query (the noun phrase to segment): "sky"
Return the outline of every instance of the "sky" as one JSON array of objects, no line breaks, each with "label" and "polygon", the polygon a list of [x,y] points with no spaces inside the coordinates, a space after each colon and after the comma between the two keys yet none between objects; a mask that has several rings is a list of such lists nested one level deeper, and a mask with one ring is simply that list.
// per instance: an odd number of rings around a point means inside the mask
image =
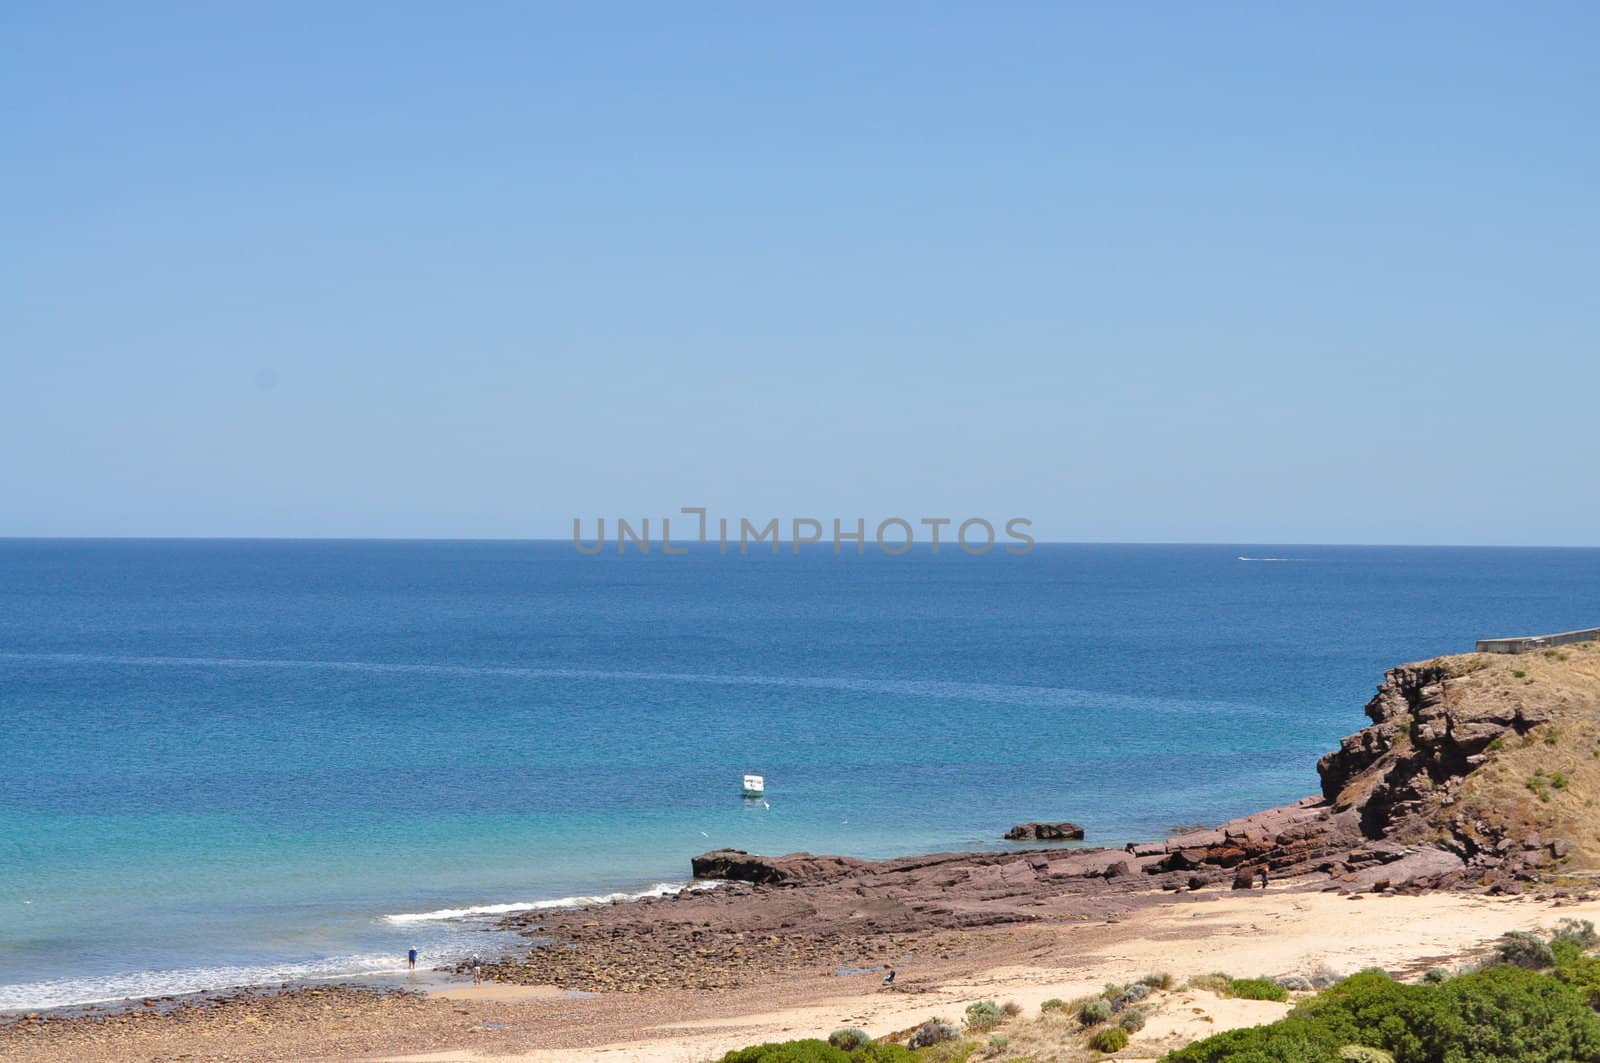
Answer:
[{"label": "sky", "polygon": [[661,516],[691,505],[738,517],[1027,517],[1040,540],[1600,545],[1595,408],[1600,382],[1600,9],[1580,3],[1104,4],[45,3],[16,0],[0,17],[0,536],[570,537],[573,518]]}]

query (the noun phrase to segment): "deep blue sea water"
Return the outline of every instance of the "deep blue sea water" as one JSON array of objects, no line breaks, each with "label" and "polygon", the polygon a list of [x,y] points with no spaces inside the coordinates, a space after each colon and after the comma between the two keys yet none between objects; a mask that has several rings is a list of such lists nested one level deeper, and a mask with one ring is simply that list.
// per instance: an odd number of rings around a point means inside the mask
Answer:
[{"label": "deep blue sea water", "polygon": [[[1219,820],[1314,792],[1316,757],[1365,722],[1360,710],[1388,665],[1470,648],[1475,638],[1600,624],[1600,550],[1044,545],[1028,555],[799,555],[580,556],[565,542],[0,541],[0,1011],[310,975],[394,970],[411,943],[429,964],[497,946],[484,917],[439,915],[685,882],[690,855],[715,846],[880,855],[990,845],[1015,820],[1073,818],[1100,844],[1159,835],[1172,825]],[[740,800],[739,777],[749,770],[767,775],[766,805]]]}]

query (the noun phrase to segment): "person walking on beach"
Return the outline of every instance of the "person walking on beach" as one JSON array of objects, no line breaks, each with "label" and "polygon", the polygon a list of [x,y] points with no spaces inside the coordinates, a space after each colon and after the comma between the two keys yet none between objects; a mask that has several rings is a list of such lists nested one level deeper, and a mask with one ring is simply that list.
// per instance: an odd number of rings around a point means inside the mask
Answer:
[{"label": "person walking on beach", "polygon": [[1267,868],[1264,864],[1260,869],[1259,873],[1260,877],[1261,887],[1265,891],[1268,887],[1268,872]]},{"label": "person walking on beach", "polygon": [[408,970],[415,971],[418,954],[417,948],[413,947],[408,950]]}]

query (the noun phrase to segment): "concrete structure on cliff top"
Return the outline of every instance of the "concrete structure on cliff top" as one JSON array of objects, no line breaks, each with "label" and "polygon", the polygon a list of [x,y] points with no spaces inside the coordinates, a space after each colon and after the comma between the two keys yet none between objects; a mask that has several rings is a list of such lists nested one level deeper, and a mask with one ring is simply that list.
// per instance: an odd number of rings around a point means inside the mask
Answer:
[{"label": "concrete structure on cliff top", "polygon": [[1554,634],[1478,640],[1476,644],[1476,652],[1517,654],[1561,645],[1600,640],[1600,628],[1591,628]]}]

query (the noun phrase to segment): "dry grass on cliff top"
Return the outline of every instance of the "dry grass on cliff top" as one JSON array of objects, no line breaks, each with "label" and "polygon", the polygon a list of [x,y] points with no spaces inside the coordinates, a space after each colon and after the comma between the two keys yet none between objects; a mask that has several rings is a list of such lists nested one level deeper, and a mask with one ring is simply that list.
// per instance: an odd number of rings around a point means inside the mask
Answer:
[{"label": "dry grass on cliff top", "polygon": [[[1467,832],[1478,838],[1496,834],[1519,839],[1536,831],[1546,843],[1561,838],[1572,847],[1565,858],[1552,862],[1551,870],[1557,873],[1600,869],[1600,675],[1600,644],[1589,642],[1517,655],[1473,654],[1442,658],[1434,662],[1451,674],[1444,684],[1446,710],[1455,721],[1501,717],[1517,713],[1545,721],[1523,730],[1511,727],[1485,750],[1485,762],[1464,776],[1452,801],[1439,797],[1431,821],[1466,821]],[[1481,835],[1472,824],[1490,825],[1489,835]]]}]

